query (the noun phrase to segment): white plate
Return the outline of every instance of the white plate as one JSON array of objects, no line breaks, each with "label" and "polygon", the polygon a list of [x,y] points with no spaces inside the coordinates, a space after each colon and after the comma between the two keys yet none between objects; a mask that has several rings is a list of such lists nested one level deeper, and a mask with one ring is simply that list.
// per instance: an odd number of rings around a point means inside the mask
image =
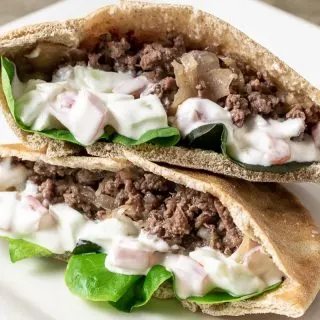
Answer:
[{"label": "white plate", "polygon": [[[159,320],[212,319],[212,318],[184,311],[176,301],[165,301],[153,300],[142,310],[129,314],[119,313],[106,304],[86,302],[72,295],[65,286],[63,277],[64,264],[48,260],[29,260],[11,264],[8,257],[6,244],[0,242],[0,320],[82,320],[93,319],[97,320],[126,319],[136,320],[141,319]],[[320,65],[320,29],[315,26],[273,8],[252,0],[223,0],[200,1],[175,0],[170,3],[180,3],[193,4],[202,9],[213,13],[231,23],[268,48],[288,63],[315,85],[320,88],[320,79],[319,75]],[[0,33],[30,23],[81,16],[105,4],[113,2],[108,0],[96,0],[84,1],[70,0],[62,2],[21,19],[0,28]],[[291,184],[286,186],[296,194],[310,211],[320,225],[320,219],[319,211],[320,205],[320,186],[313,184]],[[18,141],[0,115],[0,143],[12,143]],[[316,300],[303,318],[303,320],[318,320],[320,316],[320,296]],[[273,315],[238,317],[237,319],[266,320],[278,320],[287,318]],[[154,2],[168,2],[159,0]]]}]

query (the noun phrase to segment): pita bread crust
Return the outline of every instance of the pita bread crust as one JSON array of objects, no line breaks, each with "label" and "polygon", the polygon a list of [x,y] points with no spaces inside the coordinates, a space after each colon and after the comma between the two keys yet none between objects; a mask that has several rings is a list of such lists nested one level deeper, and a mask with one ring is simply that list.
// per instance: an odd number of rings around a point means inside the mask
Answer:
[{"label": "pita bread crust", "polygon": [[16,157],[20,158],[24,160],[35,161],[43,161],[49,164],[53,165],[69,167],[74,168],[81,168],[91,170],[102,170],[111,171],[115,172],[120,170],[131,165],[130,162],[122,158],[111,157],[109,158],[104,158],[81,156],[72,156],[51,158],[46,155],[46,150],[40,151],[35,151],[23,145],[19,144],[11,144],[6,145],[0,145],[0,158],[7,157]]},{"label": "pita bread crust", "polygon": [[[250,237],[259,241],[267,252],[273,257],[274,261],[281,271],[286,275],[286,279],[280,288],[272,292],[264,294],[254,299],[235,303],[228,303],[216,305],[202,304],[197,304],[184,301],[183,305],[193,311],[200,310],[205,313],[213,315],[238,315],[254,313],[267,313],[271,312],[294,317],[301,316],[312,302],[320,288],[320,234],[308,211],[301,204],[298,199],[278,184],[265,183],[257,184],[242,180],[219,176],[209,175],[199,172],[181,169],[176,169],[160,166],[145,159],[132,152],[126,151],[125,155],[130,161],[114,158],[79,157],[49,158],[43,153],[30,150],[20,145],[0,146],[0,156],[4,157],[15,156],[31,161],[42,160],[51,164],[92,169],[99,169],[115,171],[127,166],[131,163],[174,182],[178,183],[202,192],[207,192],[220,199],[223,205],[228,208],[236,224],[242,232]],[[172,288],[166,284],[155,295],[159,298],[167,298],[172,297]]]},{"label": "pita bread crust", "polygon": [[[54,43],[72,48],[80,46],[85,46],[95,41],[98,36],[110,30],[124,33],[134,29],[137,37],[143,41],[155,40],[155,35],[160,39],[165,38],[168,32],[175,32],[183,35],[188,45],[202,48],[216,46],[223,54],[228,54],[250,65],[255,69],[267,72],[272,79],[280,87],[299,96],[302,101],[310,99],[320,104],[320,92],[278,58],[244,34],[225,22],[207,13],[186,6],[155,4],[127,1],[123,1],[120,5],[107,6],[82,19],[40,24],[19,29],[0,37],[0,55],[11,57],[25,50],[29,50],[39,43],[45,42]],[[293,173],[279,174],[250,171],[226,159],[212,151],[192,150],[174,147],[165,148],[150,146],[135,149],[150,160],[188,167],[206,170],[242,178],[253,181],[275,181],[279,182],[298,181],[307,181],[320,182],[320,164],[315,164]],[[64,156],[78,153],[78,149],[67,143],[57,144],[52,140],[42,136],[25,133],[15,124],[9,111],[2,90],[0,90],[0,104],[10,124],[21,140],[36,151],[48,146],[48,156]],[[101,147],[94,146],[87,149],[94,155],[108,156],[105,152],[101,152]]]},{"label": "pita bread crust", "polygon": [[126,150],[134,153],[154,162],[167,164],[180,167],[203,170],[215,173],[244,179],[249,181],[266,182],[292,182],[296,181],[313,182],[320,182],[320,163],[315,163],[292,172],[280,173],[276,173],[260,171],[253,171],[245,168],[226,158],[221,154],[211,151],[196,149],[189,149],[182,147],[164,147],[147,144],[134,147],[127,147],[117,144],[97,142],[93,145],[86,148],[88,154],[100,157],[104,157],[113,154],[118,156],[124,154]]}]

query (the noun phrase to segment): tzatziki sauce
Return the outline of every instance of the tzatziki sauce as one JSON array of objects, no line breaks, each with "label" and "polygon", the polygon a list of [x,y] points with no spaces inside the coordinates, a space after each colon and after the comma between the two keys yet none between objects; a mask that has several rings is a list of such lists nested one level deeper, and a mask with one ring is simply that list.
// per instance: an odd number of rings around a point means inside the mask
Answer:
[{"label": "tzatziki sauce", "polygon": [[313,137],[305,133],[302,139],[298,138],[304,131],[305,127],[304,120],[299,118],[283,120],[265,119],[259,115],[251,115],[245,122],[241,129],[234,125],[229,112],[211,100],[199,98],[189,98],[180,105],[176,113],[175,124],[184,138],[193,130],[207,124],[223,124],[227,131],[227,152],[233,159],[247,164],[267,166],[287,163],[288,162],[305,162],[320,161],[320,150],[317,146]]},{"label": "tzatziki sauce", "polygon": [[17,114],[25,125],[36,131],[41,131],[49,129],[60,129],[67,128],[82,145],[91,145],[103,135],[105,126],[110,126],[118,133],[126,137],[137,140],[148,131],[168,127],[168,121],[166,112],[159,98],[151,93],[154,85],[143,76],[134,78],[128,73],[108,72],[78,65],[74,67],[69,66],[61,68],[53,75],[52,82],[32,79],[25,83],[20,82],[16,75],[12,84],[14,96],[16,101]]}]

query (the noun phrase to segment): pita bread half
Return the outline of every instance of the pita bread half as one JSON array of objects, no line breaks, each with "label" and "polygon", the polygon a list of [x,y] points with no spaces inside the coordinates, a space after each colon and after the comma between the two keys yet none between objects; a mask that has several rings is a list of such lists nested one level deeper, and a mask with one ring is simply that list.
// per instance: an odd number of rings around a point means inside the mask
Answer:
[{"label": "pita bread half", "polygon": [[[236,224],[243,234],[261,243],[266,251],[272,256],[275,263],[286,277],[281,287],[272,292],[266,293],[256,298],[245,301],[215,305],[191,303],[186,300],[182,302],[184,306],[193,311],[199,310],[210,315],[238,315],[260,313],[275,313],[295,317],[301,316],[309,306],[320,289],[320,234],[308,211],[301,204],[298,199],[278,184],[254,184],[247,181],[180,169],[175,169],[157,165],[131,152],[126,152],[126,157],[130,160],[87,157],[48,158],[42,153],[31,151],[19,145],[13,146],[0,146],[0,157],[14,156],[31,161],[41,160],[51,164],[74,167],[109,170],[115,171],[132,164],[154,173],[174,182],[202,192],[207,192],[218,198],[229,210]],[[154,295],[159,298],[169,298],[173,296],[171,286],[164,286]]]},{"label": "pita bread half", "polygon": [[[280,185],[268,183],[262,184],[254,184],[247,181],[206,174],[200,172],[169,168],[157,165],[131,152],[126,152],[126,157],[134,164],[146,170],[162,176],[167,179],[202,192],[207,192],[218,198],[224,206],[228,208],[235,223],[242,232],[262,244],[267,252],[273,257],[274,261],[281,271],[285,274],[286,278],[281,288],[270,293],[264,294],[255,299],[233,303],[217,305],[199,304],[183,301],[184,306],[193,311],[200,310],[205,313],[215,316],[224,315],[242,315],[252,313],[276,313],[298,318],[304,313],[315,297],[320,288],[320,234],[310,214],[301,204],[298,199]],[[171,293],[165,289],[161,294],[165,296]]]},{"label": "pita bread half", "polygon": [[[278,86],[291,93],[300,101],[320,103],[320,92],[288,66],[261,46],[244,34],[225,22],[207,13],[186,6],[155,4],[127,1],[123,1],[118,5],[111,5],[103,8],[82,19],[39,24],[19,29],[0,37],[0,55],[4,55],[13,60],[23,57],[39,44],[46,64],[40,63],[41,70],[52,70],[61,58],[65,54],[72,48],[89,46],[94,43],[100,35],[111,30],[123,34],[129,31],[134,30],[137,37],[142,41],[151,41],[165,38],[168,32],[183,34],[187,45],[196,48],[216,47],[222,54],[227,54],[242,61],[257,70],[265,71]],[[155,162],[160,162],[233,176],[253,181],[274,181],[278,182],[301,181],[307,181],[320,182],[320,164],[316,163],[296,171],[282,174],[249,170],[235,163],[212,151],[174,147],[163,148],[150,145],[135,147],[136,152]],[[17,126],[10,113],[0,84],[0,105],[11,126],[24,143],[35,150],[47,150],[47,155],[54,157],[81,153],[80,147],[64,142],[54,141],[37,134],[29,134],[23,131]],[[124,147],[111,147],[106,143],[97,143],[86,150],[92,155],[104,157],[110,157],[107,150],[116,150],[120,152]]]}]

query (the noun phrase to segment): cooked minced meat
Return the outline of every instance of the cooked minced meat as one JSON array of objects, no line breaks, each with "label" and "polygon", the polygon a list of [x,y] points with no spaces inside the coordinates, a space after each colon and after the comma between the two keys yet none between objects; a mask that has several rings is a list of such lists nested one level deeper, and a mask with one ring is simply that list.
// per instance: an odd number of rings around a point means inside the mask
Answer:
[{"label": "cooked minced meat", "polygon": [[234,223],[228,209],[224,207],[218,199],[209,194],[197,191],[169,181],[162,177],[135,167],[129,167],[115,173],[96,170],[74,169],[50,165],[42,162],[20,162],[33,171],[29,179],[38,185],[40,193],[39,200],[46,206],[52,204],[64,202],[83,213],[90,219],[105,219],[113,208],[129,204],[126,215],[138,223],[145,230],[160,237],[172,245],[178,245],[181,249],[191,250],[196,247],[208,245],[228,255],[232,254],[240,244],[242,240],[242,235]]},{"label": "cooked minced meat", "polygon": [[[166,109],[170,108],[178,88],[176,84],[172,64],[174,60],[178,61],[182,54],[191,50],[191,48],[187,48],[181,35],[175,36],[168,36],[167,41],[140,44],[131,32],[124,37],[119,37],[115,34],[106,34],[101,37],[98,45],[88,53],[88,62],[89,66],[103,70],[118,71],[129,71],[136,75],[146,75],[152,82],[156,83],[154,93],[158,95]],[[299,105],[295,106],[294,111],[289,111],[282,98],[284,94],[271,80],[266,73],[256,72],[246,65],[237,61],[237,67],[241,72],[243,76],[243,81],[234,80],[230,87],[230,94],[226,97],[217,102],[223,107],[230,111],[231,117],[235,125],[242,127],[246,118],[251,114],[258,114],[274,118],[288,118],[299,117],[305,119],[307,128],[311,129],[312,124],[319,122],[320,118],[320,106],[315,104],[310,107],[306,107]],[[200,83],[195,86],[199,97],[202,97],[202,89],[205,84]],[[220,59],[221,67],[228,68],[228,66]]]}]

